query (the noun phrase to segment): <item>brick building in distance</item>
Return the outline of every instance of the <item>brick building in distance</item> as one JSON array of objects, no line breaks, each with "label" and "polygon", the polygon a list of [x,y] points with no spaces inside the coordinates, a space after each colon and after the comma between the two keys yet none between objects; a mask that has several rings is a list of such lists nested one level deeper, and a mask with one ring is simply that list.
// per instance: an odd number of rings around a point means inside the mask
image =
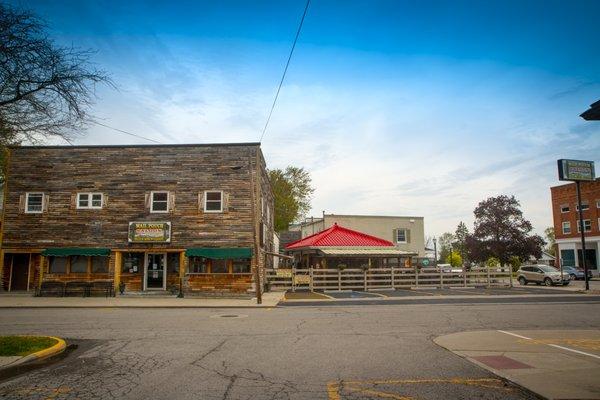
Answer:
[{"label": "brick building in distance", "polygon": [[178,287],[181,281],[186,291],[220,291],[242,293],[253,291],[256,267],[264,275],[264,265],[272,263],[272,257],[265,255],[273,249],[273,196],[259,143],[231,144],[88,146],[23,146],[10,149],[4,195],[0,260],[2,290],[34,290],[44,281],[85,281],[110,280],[117,287],[123,282],[127,291],[168,291]]},{"label": "brick building in distance", "polygon": [[[551,188],[551,193],[554,227],[557,249],[557,258],[561,259],[565,266],[582,266],[582,253],[576,190],[576,183],[570,183]],[[581,193],[586,245],[586,259],[588,267],[596,277],[599,273],[600,264],[600,179],[593,181],[581,183]]]}]

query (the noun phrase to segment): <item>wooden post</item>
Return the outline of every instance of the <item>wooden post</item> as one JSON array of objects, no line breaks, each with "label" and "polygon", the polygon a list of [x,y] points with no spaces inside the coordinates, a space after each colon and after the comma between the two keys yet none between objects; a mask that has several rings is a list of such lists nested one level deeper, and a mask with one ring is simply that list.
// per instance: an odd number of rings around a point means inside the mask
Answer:
[{"label": "wooden post", "polygon": [[294,264],[292,265],[291,274],[291,286],[292,292],[295,292],[296,288],[295,277],[296,273],[296,269]]},{"label": "wooden post", "polygon": [[467,274],[466,267],[463,263],[463,286],[466,287],[467,287]]},{"label": "wooden post", "polygon": [[419,282],[418,269],[416,265],[414,269],[415,273],[415,282],[417,288],[419,286]]},{"label": "wooden post", "polygon": [[392,265],[391,270],[391,283],[392,289],[395,289],[395,281],[394,268]]},{"label": "wooden post", "polygon": [[490,279],[490,267],[488,264],[487,271],[487,288],[490,288],[491,284]]},{"label": "wooden post", "polygon": [[43,276],[45,271],[46,263],[46,259],[48,259],[44,256],[40,256],[40,270],[38,287],[40,290],[43,280]]},{"label": "wooden post", "polygon": [[341,291],[341,271],[338,267],[338,291]]},{"label": "wooden post", "polygon": [[115,293],[119,290],[118,288],[120,284],[121,272],[121,262],[122,254],[119,250],[114,253],[115,254],[114,261],[114,287]]},{"label": "wooden post", "polygon": [[440,268],[439,272],[440,274],[440,287],[442,290],[444,285],[443,276],[443,268]]},{"label": "wooden post", "polygon": [[367,279],[367,269],[365,269],[363,273],[364,283],[364,291],[367,291],[368,290]]},{"label": "wooden post", "polygon": [[313,284],[313,271],[312,267],[309,267],[309,289],[312,293],[314,291]]},{"label": "wooden post", "polygon": [[510,265],[509,268],[509,280],[511,289],[513,287],[513,283],[512,276],[513,275],[512,270],[512,265]]}]

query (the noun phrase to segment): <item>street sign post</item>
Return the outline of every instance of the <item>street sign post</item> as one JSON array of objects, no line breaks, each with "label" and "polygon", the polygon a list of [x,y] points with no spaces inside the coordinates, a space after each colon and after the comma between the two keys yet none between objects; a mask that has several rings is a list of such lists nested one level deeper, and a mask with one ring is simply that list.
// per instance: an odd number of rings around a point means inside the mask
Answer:
[{"label": "street sign post", "polygon": [[582,256],[581,258],[584,271],[585,287],[586,291],[589,290],[589,282],[586,256],[585,235],[585,231],[582,206],[580,182],[583,181],[593,181],[595,178],[595,170],[594,161],[588,161],[564,159],[557,160],[558,166],[559,181],[574,181],[576,184],[576,188],[578,207],[580,232],[581,236]]}]

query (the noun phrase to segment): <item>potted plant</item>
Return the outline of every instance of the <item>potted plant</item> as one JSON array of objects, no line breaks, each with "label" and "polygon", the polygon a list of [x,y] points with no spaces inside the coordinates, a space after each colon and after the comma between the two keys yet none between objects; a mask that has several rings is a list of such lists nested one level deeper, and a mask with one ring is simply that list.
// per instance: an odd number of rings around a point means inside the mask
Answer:
[{"label": "potted plant", "polygon": [[347,264],[341,263],[337,265],[337,268],[341,271],[345,270],[347,268]]}]

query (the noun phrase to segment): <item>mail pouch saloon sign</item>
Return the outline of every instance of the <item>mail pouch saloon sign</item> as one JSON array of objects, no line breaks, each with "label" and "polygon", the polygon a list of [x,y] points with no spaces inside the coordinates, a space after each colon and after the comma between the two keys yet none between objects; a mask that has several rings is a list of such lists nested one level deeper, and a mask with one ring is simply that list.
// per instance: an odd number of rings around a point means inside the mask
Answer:
[{"label": "mail pouch saloon sign", "polygon": [[171,239],[171,222],[129,222],[129,242],[134,243],[168,243]]}]

